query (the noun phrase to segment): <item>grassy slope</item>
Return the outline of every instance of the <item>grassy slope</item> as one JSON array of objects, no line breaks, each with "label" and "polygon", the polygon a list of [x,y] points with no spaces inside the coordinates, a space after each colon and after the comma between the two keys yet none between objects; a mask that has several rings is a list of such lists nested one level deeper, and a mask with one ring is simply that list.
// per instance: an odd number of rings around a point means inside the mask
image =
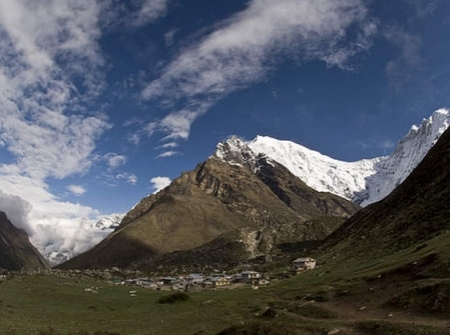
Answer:
[{"label": "grassy slope", "polygon": [[337,262],[341,264],[361,262],[365,264],[391,264],[395,266],[408,262],[413,262],[432,254],[436,256],[433,261],[423,265],[421,272],[432,271],[434,276],[449,276],[450,242],[449,236],[450,228],[450,159],[450,132],[446,131],[442,136],[423,161],[401,185],[385,199],[360,211],[330,236],[322,248],[326,252],[321,258],[323,262]]}]

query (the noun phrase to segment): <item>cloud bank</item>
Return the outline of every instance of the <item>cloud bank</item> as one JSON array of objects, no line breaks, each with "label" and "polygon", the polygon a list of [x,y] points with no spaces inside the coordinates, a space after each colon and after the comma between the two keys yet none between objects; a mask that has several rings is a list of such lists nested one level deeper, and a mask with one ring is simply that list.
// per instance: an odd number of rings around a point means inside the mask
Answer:
[{"label": "cloud bank", "polygon": [[34,232],[30,224],[28,216],[32,208],[32,205],[21,198],[17,196],[6,194],[0,190],[0,211],[5,212],[9,220],[13,223],[13,225],[28,232]]},{"label": "cloud bank", "polygon": [[[84,227],[91,227],[91,221],[100,213],[89,207],[63,201],[49,192],[48,178],[63,179],[74,174],[85,174],[95,162],[94,152],[98,138],[112,126],[101,111],[87,109],[88,102],[98,95],[105,87],[103,76],[104,61],[98,43],[101,34],[100,19],[105,8],[101,1],[79,0],[54,0],[18,1],[0,0],[0,101],[0,156],[3,162],[0,166],[0,205],[14,224],[26,231],[37,248],[47,256],[46,250],[56,251],[49,246],[58,244],[74,251],[86,250],[97,238],[95,231],[88,234]],[[86,190],[78,185],[69,185],[68,190],[81,196]],[[87,218],[88,223],[82,222],[81,217]]]},{"label": "cloud bank", "polygon": [[[95,141],[103,132],[111,127],[105,116],[97,111],[84,111],[83,99],[88,96],[80,95],[80,88],[92,93],[102,89],[103,84],[98,70],[103,61],[98,49],[97,41],[99,37],[98,18],[101,8],[96,2],[67,0],[55,1],[37,1],[33,2],[0,0],[0,50],[3,56],[0,63],[0,107],[2,111],[2,117],[0,121],[0,136],[5,148],[17,159],[11,164],[20,170],[20,174],[42,180],[48,177],[63,178],[74,173],[81,173],[87,170],[91,164],[90,156],[95,147]],[[74,79],[83,78],[83,85],[79,88],[75,86]],[[7,167],[2,166],[3,173]]]},{"label": "cloud bank", "polygon": [[184,49],[164,68],[160,76],[146,86],[142,93],[144,99],[160,101],[162,105],[173,110],[167,116],[148,125],[147,129],[150,136],[159,131],[165,135],[164,139],[170,141],[188,138],[192,123],[218,101],[233,92],[243,89],[263,80],[274,70],[276,65],[286,59],[292,59],[301,64],[308,61],[317,60],[323,61],[329,66],[334,66],[344,69],[349,69],[348,60],[359,52],[369,49],[377,29],[376,24],[369,16],[363,0],[278,0],[251,0],[246,9],[217,25],[212,33],[202,38],[199,42]]}]

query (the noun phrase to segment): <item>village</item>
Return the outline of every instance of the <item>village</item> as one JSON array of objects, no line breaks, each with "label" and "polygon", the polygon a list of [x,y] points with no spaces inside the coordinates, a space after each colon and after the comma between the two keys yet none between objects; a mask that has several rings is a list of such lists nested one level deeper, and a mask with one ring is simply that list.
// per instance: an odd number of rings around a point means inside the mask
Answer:
[{"label": "village", "polygon": [[[181,274],[168,276],[148,277],[144,276],[121,279],[115,278],[114,273],[120,272],[119,268],[114,268],[105,272],[113,273],[108,280],[110,284],[132,286],[153,290],[164,290],[183,291],[187,292],[194,291],[198,291],[206,289],[232,289],[240,287],[250,286],[253,289],[257,289],[261,286],[269,285],[272,282],[278,281],[278,279],[271,279],[269,275],[250,269],[238,273],[230,274],[216,270],[209,274],[197,273]],[[316,266],[316,261],[308,256],[304,258],[298,258],[292,262],[291,270],[295,273],[299,274],[305,271],[314,269]]]},{"label": "village", "polygon": [[[32,275],[36,274],[51,275],[59,277],[72,278],[85,278],[96,279],[104,281],[111,285],[129,286],[132,290],[130,292],[131,296],[135,294],[134,288],[142,288],[152,290],[178,291],[191,292],[199,291],[207,289],[232,289],[240,287],[250,287],[254,290],[280,280],[275,278],[271,279],[269,275],[250,269],[245,270],[237,273],[229,274],[223,271],[215,270],[208,274],[198,273],[194,273],[165,276],[145,276],[138,270],[125,270],[115,267],[110,269],[100,270],[58,270],[56,269],[33,272],[21,273],[23,275]],[[291,271],[296,274],[316,268],[316,261],[309,257],[295,259],[292,263]],[[19,274],[11,272],[3,272],[0,276],[0,280],[4,280]],[[93,287],[84,288],[85,292],[97,293],[97,289]]]},{"label": "village", "polygon": [[[245,285],[250,285],[253,289],[257,289],[261,286],[267,285],[271,283],[270,276],[253,270],[247,270],[242,272],[230,275],[225,273],[215,273],[207,275],[200,273],[191,273],[186,275],[172,276],[154,278],[146,277],[127,279],[121,282],[116,281],[115,285],[134,285],[155,290],[164,290],[191,291],[205,289],[231,289]],[[315,260],[309,257],[298,258],[292,262],[292,268],[297,274],[307,270],[311,270],[315,268],[316,264]]]}]

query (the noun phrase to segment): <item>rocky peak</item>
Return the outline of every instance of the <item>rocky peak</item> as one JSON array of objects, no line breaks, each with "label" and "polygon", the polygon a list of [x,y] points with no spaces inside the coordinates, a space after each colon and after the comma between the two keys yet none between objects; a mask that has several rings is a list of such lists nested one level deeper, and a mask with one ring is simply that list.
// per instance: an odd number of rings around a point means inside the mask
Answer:
[{"label": "rocky peak", "polygon": [[212,157],[218,159],[231,165],[236,165],[247,168],[254,172],[258,169],[257,163],[258,159],[265,155],[262,153],[255,153],[245,141],[236,136],[232,136],[225,141],[220,142],[217,146],[216,150]]}]

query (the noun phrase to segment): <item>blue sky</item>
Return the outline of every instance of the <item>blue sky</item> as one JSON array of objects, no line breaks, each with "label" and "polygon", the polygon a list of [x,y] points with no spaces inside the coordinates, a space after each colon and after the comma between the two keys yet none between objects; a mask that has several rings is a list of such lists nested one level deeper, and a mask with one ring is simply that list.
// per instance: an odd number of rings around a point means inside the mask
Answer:
[{"label": "blue sky", "polygon": [[199,0],[34,0],[0,1],[0,198],[9,211],[16,213],[17,224],[25,228],[39,247],[61,237],[66,247],[81,250],[87,245],[80,233],[80,218],[96,219],[99,215],[126,212],[142,198],[207,158],[218,142],[234,134],[249,140],[260,134],[290,140],[337,159],[349,161],[389,154],[413,124],[418,124],[435,110],[449,105],[450,61],[449,55],[450,3],[445,0],[407,0],[385,1],[346,0],[243,0],[221,1]]}]

